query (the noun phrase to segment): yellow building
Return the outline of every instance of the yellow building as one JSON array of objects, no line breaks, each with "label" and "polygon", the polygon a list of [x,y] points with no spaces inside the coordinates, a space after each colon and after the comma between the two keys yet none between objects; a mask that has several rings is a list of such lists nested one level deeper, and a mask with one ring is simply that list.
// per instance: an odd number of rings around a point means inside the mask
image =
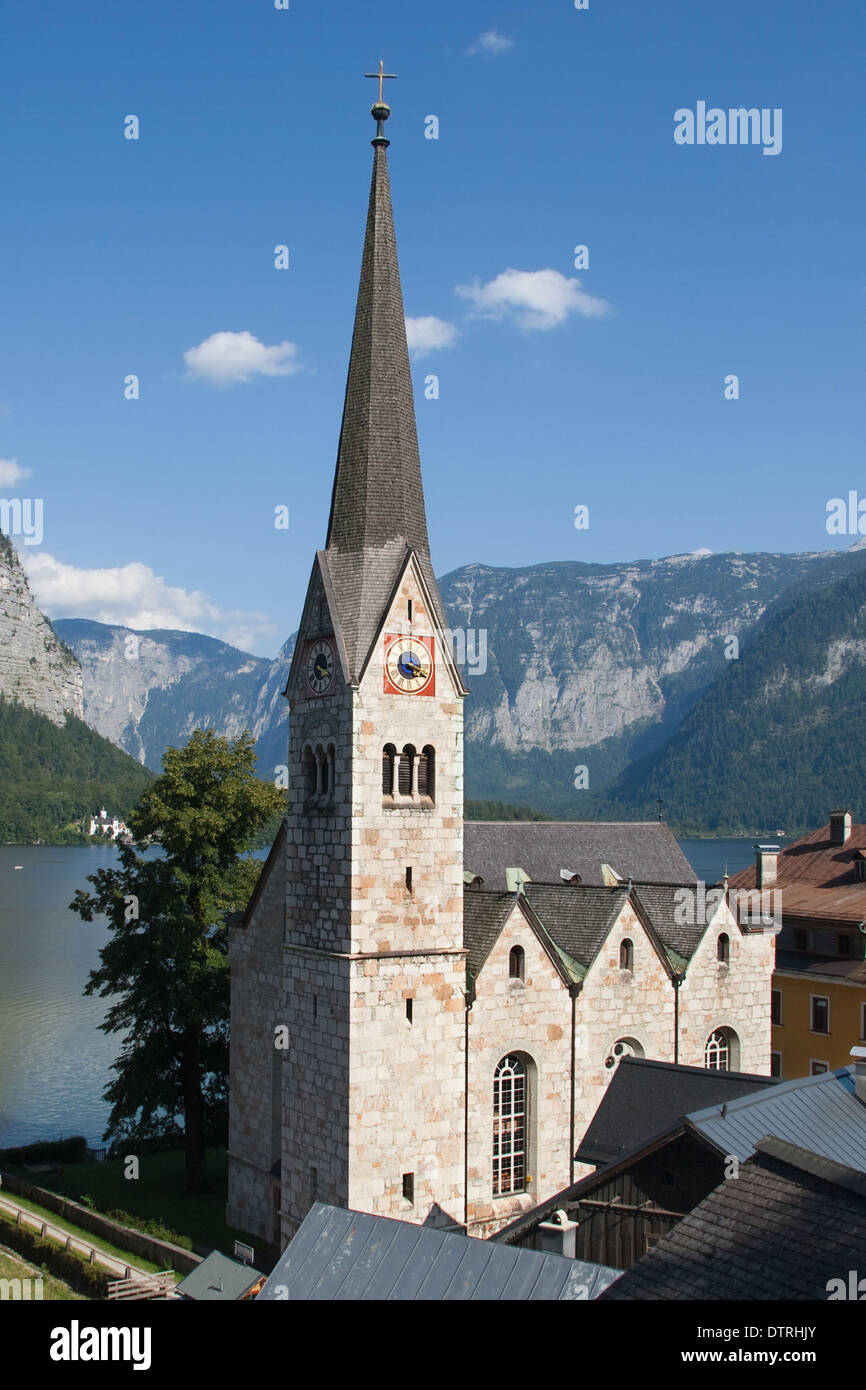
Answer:
[{"label": "yellow building", "polygon": [[777,938],[772,1003],[772,1072],[790,1079],[849,1065],[851,1048],[866,1041],[866,825],[854,825],[849,811],[831,812],[829,824],[780,850],[776,845],[756,845],[756,864],[730,879],[729,887],[740,893],[760,889],[782,927]]}]

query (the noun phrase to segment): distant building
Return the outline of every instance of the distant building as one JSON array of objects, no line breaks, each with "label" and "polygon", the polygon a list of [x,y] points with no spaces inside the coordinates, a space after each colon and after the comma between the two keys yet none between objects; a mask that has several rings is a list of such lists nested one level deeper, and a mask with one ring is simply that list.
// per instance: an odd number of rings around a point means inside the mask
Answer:
[{"label": "distant building", "polygon": [[90,816],[88,834],[92,836],[100,835],[110,837],[113,841],[120,835],[125,835],[129,833],[127,825],[115,815],[110,816],[103,806],[98,813]]},{"label": "distant building", "polygon": [[777,938],[772,1005],[773,1073],[790,1077],[821,1073],[846,1065],[853,1044],[866,1041],[866,825],[856,825],[849,810],[833,811],[828,824],[780,850],[776,845],[756,845],[756,863],[730,879],[731,890],[759,890],[773,895],[781,917],[781,930]]}]

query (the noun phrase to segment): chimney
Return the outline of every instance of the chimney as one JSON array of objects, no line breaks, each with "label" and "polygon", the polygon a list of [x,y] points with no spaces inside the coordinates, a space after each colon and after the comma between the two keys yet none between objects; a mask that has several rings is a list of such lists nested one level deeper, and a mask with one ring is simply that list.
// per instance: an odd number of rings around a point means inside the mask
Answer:
[{"label": "chimney", "polygon": [[866,1047],[860,1046],[853,1046],[850,1054],[854,1072],[855,1094],[862,1103],[866,1104]]},{"label": "chimney", "polygon": [[774,885],[777,880],[777,860],[779,852],[779,845],[766,845],[756,844],[754,848],[756,853],[756,887],[762,888]]},{"label": "chimney", "polygon": [[839,810],[830,813],[830,840],[832,844],[841,845],[846,843],[851,836],[852,828],[852,816],[850,811]]}]

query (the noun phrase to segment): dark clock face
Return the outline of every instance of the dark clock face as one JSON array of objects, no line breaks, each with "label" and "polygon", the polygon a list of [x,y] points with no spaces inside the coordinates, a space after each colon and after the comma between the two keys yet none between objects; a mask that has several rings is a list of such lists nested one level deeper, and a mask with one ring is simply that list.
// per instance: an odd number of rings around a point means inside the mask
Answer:
[{"label": "dark clock face", "polygon": [[322,696],[329,692],[333,684],[335,669],[335,654],[330,642],[324,639],[319,639],[311,645],[307,658],[307,680],[311,692],[317,696]]},{"label": "dark clock face", "polygon": [[432,653],[427,644],[411,637],[398,637],[389,644],[386,654],[386,674],[394,689],[403,693],[418,693],[424,691],[430,683],[433,673]]}]

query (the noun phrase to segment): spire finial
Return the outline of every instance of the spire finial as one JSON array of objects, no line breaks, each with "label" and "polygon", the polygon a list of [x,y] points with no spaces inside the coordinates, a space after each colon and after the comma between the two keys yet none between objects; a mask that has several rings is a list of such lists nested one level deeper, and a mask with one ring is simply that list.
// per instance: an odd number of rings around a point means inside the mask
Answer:
[{"label": "spire finial", "polygon": [[377,132],[372,144],[382,143],[387,146],[390,142],[384,136],[384,123],[390,115],[390,108],[384,100],[384,80],[396,79],[397,74],[389,74],[384,71],[384,62],[380,60],[377,73],[365,73],[365,77],[378,80],[379,84],[378,99],[371,108],[371,114],[377,122]]}]

